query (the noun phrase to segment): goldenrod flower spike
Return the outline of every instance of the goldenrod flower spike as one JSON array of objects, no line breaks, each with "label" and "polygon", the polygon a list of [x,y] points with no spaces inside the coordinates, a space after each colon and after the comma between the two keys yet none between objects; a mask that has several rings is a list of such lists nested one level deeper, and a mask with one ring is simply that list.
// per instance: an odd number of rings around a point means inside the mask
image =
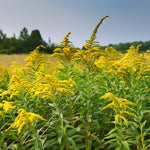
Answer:
[{"label": "goldenrod flower spike", "polygon": [[141,44],[136,47],[136,52],[139,53],[140,47],[143,45]]},{"label": "goldenrod flower spike", "polygon": [[11,125],[6,131],[7,131],[11,128],[17,128],[18,132],[16,133],[20,134],[22,130],[23,126],[28,125],[31,123],[32,123],[36,120],[40,119],[43,120],[47,120],[43,118],[38,114],[33,113],[29,112],[25,112],[27,111],[23,109],[19,109],[18,111],[18,115],[15,120]]},{"label": "goldenrod flower spike", "polygon": [[131,102],[126,99],[119,98],[114,95],[115,94],[109,93],[107,93],[100,98],[102,99],[108,99],[108,102],[112,102],[108,104],[104,107],[103,108],[102,110],[109,108],[113,109],[115,113],[115,121],[116,125],[120,120],[121,122],[120,118],[121,119],[126,123],[126,125],[128,124],[128,120],[126,119],[124,115],[126,114],[132,116],[136,117],[136,115],[132,113],[128,112],[128,110],[134,111],[135,110],[128,106],[129,105],[133,105],[135,104]]},{"label": "goldenrod flower spike", "polygon": [[12,106],[12,102],[10,102],[3,100],[3,104],[4,102],[3,107],[4,111],[7,112],[10,110],[8,109],[13,109],[17,106]]},{"label": "goldenrod flower spike", "polygon": [[91,34],[90,42],[93,42],[95,40],[97,31],[99,27],[102,23],[105,18],[110,17],[108,16],[109,15],[105,16],[102,18],[101,19],[99,23],[97,25],[93,31],[92,36]]},{"label": "goldenrod flower spike", "polygon": [[69,47],[69,43],[71,43],[68,38],[71,33],[72,32],[68,32],[66,36],[64,38],[60,43],[62,43],[58,46],[61,46],[65,48],[65,47]]},{"label": "goldenrod flower spike", "polygon": [[87,41],[84,47],[88,49],[91,49],[96,42],[93,40],[95,40],[97,31],[99,27],[102,23],[105,18],[110,17],[108,16],[109,15],[105,16],[102,18],[101,19],[99,23],[97,25],[93,31],[92,35],[91,36],[90,40],[87,40]]},{"label": "goldenrod flower spike", "polygon": [[27,69],[30,65],[30,67],[33,66],[35,66],[33,67],[37,70],[41,68],[42,66],[43,65],[47,63],[48,63],[48,62],[44,54],[41,54],[39,50],[41,48],[45,48],[45,46],[41,45],[39,46],[37,46],[34,51],[31,52],[29,56],[24,60],[29,63],[26,64]]}]

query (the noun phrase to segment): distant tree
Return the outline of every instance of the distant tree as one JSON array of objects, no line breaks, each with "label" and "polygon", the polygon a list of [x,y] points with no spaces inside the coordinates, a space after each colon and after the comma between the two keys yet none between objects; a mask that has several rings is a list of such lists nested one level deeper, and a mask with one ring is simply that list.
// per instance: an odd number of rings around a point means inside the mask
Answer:
[{"label": "distant tree", "polygon": [[4,47],[4,41],[6,38],[6,33],[5,35],[1,29],[0,32],[0,50],[1,52]]},{"label": "distant tree", "polygon": [[43,39],[41,35],[39,30],[35,29],[36,30],[32,30],[31,35],[29,37],[30,51],[34,50],[35,48],[36,47],[40,45],[42,45],[46,46],[46,43]]},{"label": "distant tree", "polygon": [[87,50],[84,45],[83,47],[82,45],[82,50]]},{"label": "distant tree", "polygon": [[1,29],[0,31],[0,42],[2,42],[5,38],[6,40],[6,33],[5,35]]},{"label": "distant tree", "polygon": [[108,46],[112,47],[114,45],[110,43]]},{"label": "distant tree", "polygon": [[48,47],[50,47],[52,43],[51,40],[50,36],[48,39],[48,44],[47,42]]},{"label": "distant tree", "polygon": [[19,39],[23,40],[24,41],[28,41],[29,37],[28,30],[25,26],[20,32]]},{"label": "distant tree", "polygon": [[22,49],[22,53],[26,53],[29,52],[30,46],[29,41],[29,37],[28,30],[25,26],[20,32],[19,39],[18,38],[20,47],[22,44],[22,48],[20,49]]}]

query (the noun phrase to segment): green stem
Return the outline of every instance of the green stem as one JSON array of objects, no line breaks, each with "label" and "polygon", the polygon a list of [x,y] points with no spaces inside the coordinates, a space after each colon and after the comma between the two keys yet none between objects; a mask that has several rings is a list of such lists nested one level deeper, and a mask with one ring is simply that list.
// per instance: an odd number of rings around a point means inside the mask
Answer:
[{"label": "green stem", "polygon": [[69,108],[70,114],[70,119],[72,126],[74,126],[73,117],[72,106],[69,98],[67,97],[66,96],[66,101]]},{"label": "green stem", "polygon": [[63,119],[58,106],[57,103],[55,103],[57,112],[58,112],[58,116],[61,124],[61,128],[63,129],[64,138],[66,146],[66,150],[69,150],[69,147],[67,139],[66,132],[64,128],[64,126]]},{"label": "green stem", "polygon": [[121,117],[120,119],[120,136],[119,134],[121,141],[120,139],[121,149],[122,150],[123,146],[122,144],[123,138],[122,123]]},{"label": "green stem", "polygon": [[20,137],[20,135],[18,135],[18,140],[21,146],[21,149],[24,150],[25,150],[23,143]]},{"label": "green stem", "polygon": [[90,122],[89,118],[90,120],[89,114],[90,116],[89,106],[90,108],[90,91],[91,93],[90,88],[90,71],[88,68],[87,81],[88,82],[87,89],[87,99],[86,101],[87,105],[86,103],[87,109],[86,107],[87,111],[87,122],[86,131],[87,145],[86,150],[90,150]]},{"label": "green stem", "polygon": [[44,149],[39,139],[40,139],[39,135],[35,129],[34,125],[32,124],[31,123],[32,132],[38,144],[38,146],[39,150],[44,150]]},{"label": "green stem", "polygon": [[140,121],[140,126],[141,136],[142,148],[145,148],[144,139],[143,131],[141,122]]}]

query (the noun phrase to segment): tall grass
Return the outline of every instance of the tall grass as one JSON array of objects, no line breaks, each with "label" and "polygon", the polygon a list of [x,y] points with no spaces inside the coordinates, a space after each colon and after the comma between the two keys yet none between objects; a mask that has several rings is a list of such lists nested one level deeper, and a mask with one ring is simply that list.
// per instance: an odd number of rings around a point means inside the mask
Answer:
[{"label": "tall grass", "polygon": [[0,65],[2,65],[6,67],[7,67],[11,66],[13,61],[15,61],[23,65],[25,65],[26,64],[24,60],[28,55],[26,54],[11,54],[13,55],[0,54]]}]

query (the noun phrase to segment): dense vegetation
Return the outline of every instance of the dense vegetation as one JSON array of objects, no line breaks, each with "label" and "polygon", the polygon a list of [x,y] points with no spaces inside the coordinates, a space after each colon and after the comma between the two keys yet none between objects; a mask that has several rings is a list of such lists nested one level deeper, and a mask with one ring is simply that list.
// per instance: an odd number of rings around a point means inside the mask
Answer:
[{"label": "dense vegetation", "polygon": [[33,49],[39,45],[43,45],[47,48],[41,50],[47,53],[52,53],[53,50],[57,47],[56,44],[50,42],[52,41],[49,39],[48,43],[45,41],[43,39],[39,30],[35,29],[36,30],[32,30],[31,34],[28,33],[28,29],[24,27],[20,32],[20,34],[18,38],[16,38],[15,34],[14,36],[9,38],[6,34],[5,35],[1,29],[0,32],[0,53],[8,54],[19,53],[28,53],[32,51]]},{"label": "dense vegetation", "polygon": [[0,65],[0,149],[19,150],[67,150],[142,150],[146,150],[150,149],[150,119],[149,121],[150,111],[150,51],[140,54],[140,46],[136,47],[132,46],[128,49],[126,54],[122,54],[109,46],[103,51],[95,40],[97,31],[102,22],[108,16],[104,16],[94,30],[90,40],[86,41],[85,46],[86,50],[79,50],[73,47],[69,39],[70,31],[60,43],[60,47],[55,49],[53,54],[49,57],[55,57],[59,60],[58,65],[48,61],[47,57],[38,51],[43,45],[38,46],[25,60],[27,63],[24,67],[16,63],[8,69]]},{"label": "dense vegetation", "polygon": [[[113,47],[115,49],[124,53],[125,53],[127,49],[129,49],[130,46],[133,46],[138,47],[136,46],[141,45],[140,50],[141,52],[145,52],[145,51],[150,49],[150,40],[148,41],[143,42],[141,41],[137,41],[124,43],[114,44],[109,44],[109,46]],[[105,49],[106,47],[107,46],[102,46],[102,49]]]}]

